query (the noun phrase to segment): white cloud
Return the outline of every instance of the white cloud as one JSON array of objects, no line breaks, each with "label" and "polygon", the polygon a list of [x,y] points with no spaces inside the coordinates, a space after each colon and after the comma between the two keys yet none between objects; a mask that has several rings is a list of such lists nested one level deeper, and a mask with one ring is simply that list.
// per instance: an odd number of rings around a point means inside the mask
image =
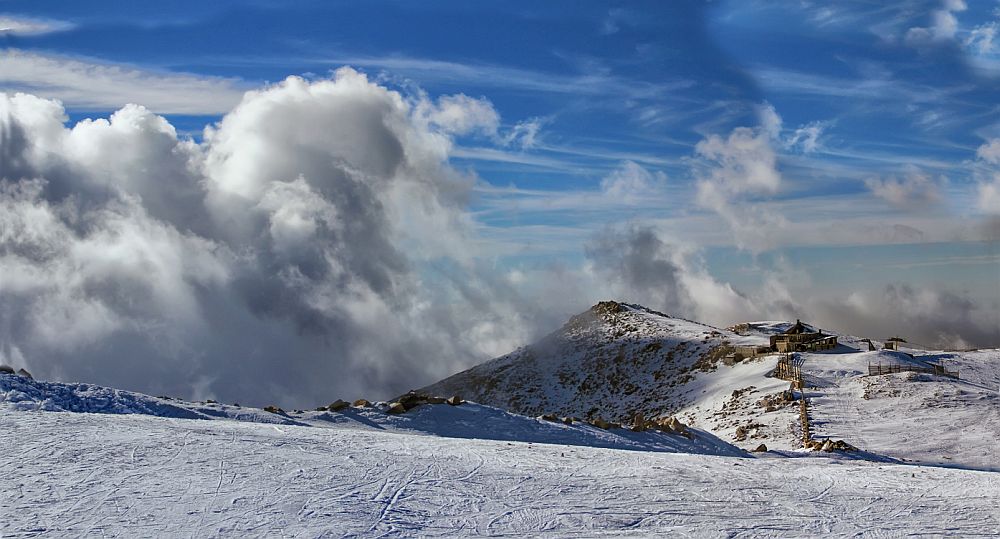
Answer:
[{"label": "white cloud", "polygon": [[68,128],[59,103],[24,94],[0,95],[0,132],[4,133],[0,182],[0,346],[40,376],[89,380],[148,391],[300,406],[329,399],[331,394],[381,397],[452,372],[523,343],[552,311],[523,299],[479,257],[475,228],[463,205],[474,180],[447,165],[453,133],[493,123],[483,101],[447,97],[432,102],[422,95],[405,95],[378,85],[351,69],[341,69],[331,79],[309,82],[295,77],[246,95],[198,144],[179,139],[170,123],[141,106],[126,106],[107,119],[87,120]]},{"label": "white cloud", "polygon": [[157,72],[126,65],[99,63],[83,60],[8,49],[0,52],[0,83],[9,90],[16,90],[58,100],[70,108],[93,110],[114,110],[130,103],[140,103],[158,113],[201,114],[219,114],[230,110],[241,98],[243,91],[242,84],[237,80],[180,73]]},{"label": "white cloud", "polygon": [[977,158],[994,165],[1000,164],[1000,138],[995,138],[988,141],[977,148],[976,154]]},{"label": "white cloud", "polygon": [[958,20],[954,13],[964,11],[968,8],[963,0],[944,0],[941,9],[936,10],[931,13],[931,25],[927,27],[912,27],[907,32],[905,38],[909,44],[919,45],[932,41],[940,42],[954,39],[959,28]]},{"label": "white cloud", "polygon": [[442,96],[433,104],[428,101],[423,101],[417,104],[418,114],[424,115],[429,122],[446,132],[458,135],[462,135],[475,132],[487,135],[496,135],[500,120],[499,115],[490,102],[484,98],[475,99],[463,94]]},{"label": "white cloud", "polygon": [[872,178],[865,180],[865,185],[878,197],[899,208],[920,210],[942,202],[943,198],[940,187],[946,182],[943,178],[935,179],[915,167],[911,167],[902,177]]},{"label": "white cloud", "polygon": [[613,199],[629,204],[638,203],[661,194],[667,180],[666,176],[662,171],[650,172],[633,161],[626,161],[600,181],[600,187],[603,194]]},{"label": "white cloud", "polygon": [[991,181],[981,182],[978,187],[978,206],[980,210],[987,213],[1000,215],[1000,175],[995,175]]},{"label": "white cloud", "polygon": [[814,122],[797,128],[784,144],[788,149],[797,149],[804,153],[812,153],[816,151],[820,148],[820,139],[825,129],[825,125],[819,122]]},{"label": "white cloud", "polygon": [[0,36],[5,35],[38,35],[68,30],[73,28],[73,25],[67,22],[47,19],[28,18],[19,16],[7,15],[0,14]]},{"label": "white cloud", "polygon": [[[977,206],[983,212],[991,214],[1000,214],[1000,173],[994,172],[985,178],[981,178],[977,188]],[[992,138],[977,148],[976,155],[979,160],[990,165],[1000,165],[1000,138]]]},{"label": "white cloud", "polygon": [[738,127],[732,130],[728,136],[710,135],[696,145],[695,151],[700,160],[695,162],[697,180],[697,200],[700,205],[715,212],[727,222],[738,246],[756,251],[772,246],[772,233],[786,224],[780,215],[765,210],[753,202],[757,198],[776,193],[781,183],[781,175],[777,168],[777,156],[772,144],[781,124],[780,118],[773,109],[765,106],[761,126],[757,128]]},{"label": "white cloud", "polygon": [[766,102],[756,107],[759,128],[773,140],[779,140],[781,135],[783,122],[774,107],[770,104]]},{"label": "white cloud", "polygon": [[540,130],[549,119],[535,117],[517,123],[505,134],[501,138],[502,143],[507,146],[513,146],[525,150],[534,148],[538,142]]}]

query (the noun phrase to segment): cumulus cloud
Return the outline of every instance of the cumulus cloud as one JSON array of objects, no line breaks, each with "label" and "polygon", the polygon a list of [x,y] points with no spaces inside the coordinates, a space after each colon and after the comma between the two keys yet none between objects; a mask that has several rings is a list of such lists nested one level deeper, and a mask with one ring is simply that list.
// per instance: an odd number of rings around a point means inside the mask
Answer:
[{"label": "cumulus cloud", "polygon": [[715,324],[728,324],[737,319],[753,317],[757,312],[750,301],[727,284],[718,282],[707,271],[694,250],[674,242],[665,241],[652,227],[635,224],[622,228],[610,228],[596,235],[586,246],[587,260],[603,286],[608,288],[617,298],[642,304],[675,316],[687,317]]},{"label": "cumulus cloud", "polygon": [[870,178],[865,181],[865,185],[878,197],[896,207],[906,209],[923,209],[940,203],[943,199],[940,186],[946,181],[942,178],[936,179],[914,167],[906,171],[902,178],[895,177],[881,178]]},{"label": "cumulus cloud", "polygon": [[993,138],[977,148],[976,155],[978,159],[994,165],[1000,164],[1000,138]]},{"label": "cumulus cloud", "polygon": [[487,135],[496,135],[500,119],[491,102],[483,98],[472,98],[463,94],[441,96],[435,104],[425,99],[418,104],[418,112],[424,115],[426,120],[444,132],[460,135],[476,132]]},{"label": "cumulus cloud", "polygon": [[71,107],[87,110],[115,110],[129,103],[140,103],[159,113],[196,114],[214,115],[227,112],[239,101],[245,88],[237,80],[188,74],[162,73],[128,65],[97,63],[79,59],[7,49],[0,52],[0,82],[4,87],[58,100]]},{"label": "cumulus cloud", "polygon": [[905,36],[906,42],[915,45],[920,45],[930,42],[940,42],[954,39],[959,28],[958,20],[955,13],[964,11],[968,8],[963,0],[943,0],[941,8],[930,12],[931,24],[926,27],[913,27],[908,30]]},{"label": "cumulus cloud", "polygon": [[601,180],[600,186],[602,193],[608,197],[627,204],[633,204],[642,201],[648,197],[655,196],[661,193],[667,181],[666,175],[662,171],[650,172],[640,165],[632,161],[626,161]]},{"label": "cumulus cloud", "polygon": [[697,202],[703,207],[714,211],[728,223],[738,246],[753,250],[760,250],[771,246],[771,230],[785,227],[785,221],[780,215],[767,211],[753,203],[755,199],[776,193],[781,183],[781,175],[777,168],[777,156],[773,143],[780,133],[781,120],[772,107],[765,105],[760,112],[761,125],[757,128],[739,127],[734,129],[725,137],[715,134],[708,136],[696,145],[695,152],[699,160],[695,162],[697,180]]},{"label": "cumulus cloud", "polygon": [[43,377],[97,381],[157,393],[302,406],[340,395],[387,396],[504,352],[530,338],[544,312],[519,297],[506,276],[479,266],[473,225],[464,206],[474,180],[446,164],[455,134],[493,125],[492,107],[486,101],[451,95],[432,102],[422,95],[405,95],[373,83],[346,67],[329,79],[311,82],[296,78],[250,93],[197,143],[180,138],[168,121],[140,106],[126,106],[107,119],[85,120],[67,128],[60,103],[25,94],[3,95],[0,101],[0,332],[0,360],[19,363]]}]

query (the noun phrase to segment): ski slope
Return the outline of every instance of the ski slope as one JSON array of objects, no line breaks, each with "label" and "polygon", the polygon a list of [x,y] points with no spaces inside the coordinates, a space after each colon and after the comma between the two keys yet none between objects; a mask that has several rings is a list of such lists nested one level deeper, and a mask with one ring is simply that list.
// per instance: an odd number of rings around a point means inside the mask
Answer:
[{"label": "ski slope", "polygon": [[[936,465],[1000,471],[1000,350],[951,353],[904,349],[912,358],[903,353],[886,351],[845,354],[803,354],[802,370],[808,386],[814,437],[845,439],[857,447],[895,458]],[[909,364],[926,366],[925,361],[943,361],[949,370],[959,370],[959,380],[924,373],[906,372],[877,376],[866,376],[868,364]]]},{"label": "ski slope", "polygon": [[984,537],[1000,535],[1000,516],[996,508],[1000,473],[819,458],[744,458],[434,436],[345,425],[327,428],[221,420],[208,421],[147,416],[10,410],[0,412],[0,508],[0,537],[136,536],[308,536],[394,537],[480,535],[581,536],[666,536],[797,537],[823,535],[889,537],[915,534]]}]

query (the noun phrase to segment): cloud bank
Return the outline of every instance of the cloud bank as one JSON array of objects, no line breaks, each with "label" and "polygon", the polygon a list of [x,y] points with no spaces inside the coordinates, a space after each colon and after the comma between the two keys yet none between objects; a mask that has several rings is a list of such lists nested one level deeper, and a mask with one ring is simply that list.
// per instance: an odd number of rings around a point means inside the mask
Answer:
[{"label": "cloud bank", "polygon": [[0,360],[27,366],[42,377],[93,380],[152,392],[299,405],[338,396],[388,395],[512,348],[528,337],[526,328],[539,325],[502,277],[478,270],[472,224],[463,208],[474,180],[447,165],[453,133],[493,128],[496,116],[488,102],[452,95],[433,102],[424,96],[403,96],[346,67],[327,80],[310,82],[294,77],[246,96],[218,124],[207,129],[201,145],[179,137],[168,121],[137,105],[127,105],[107,119],[86,120],[67,128],[61,104],[25,94],[0,97],[0,339]]}]

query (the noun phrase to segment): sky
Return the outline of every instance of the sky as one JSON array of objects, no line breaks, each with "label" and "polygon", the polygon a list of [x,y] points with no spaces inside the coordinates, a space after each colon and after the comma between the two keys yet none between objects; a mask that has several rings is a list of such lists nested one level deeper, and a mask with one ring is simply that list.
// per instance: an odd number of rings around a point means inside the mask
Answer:
[{"label": "sky", "polygon": [[702,2],[170,2],[0,2],[0,360],[53,379],[83,380],[181,396],[301,407],[341,395],[383,397],[425,384],[531,342],[598,300],[616,298],[720,326],[753,319],[804,319],[822,327],[877,338],[899,335],[930,347],[1000,347],[1000,59],[999,2]]}]

